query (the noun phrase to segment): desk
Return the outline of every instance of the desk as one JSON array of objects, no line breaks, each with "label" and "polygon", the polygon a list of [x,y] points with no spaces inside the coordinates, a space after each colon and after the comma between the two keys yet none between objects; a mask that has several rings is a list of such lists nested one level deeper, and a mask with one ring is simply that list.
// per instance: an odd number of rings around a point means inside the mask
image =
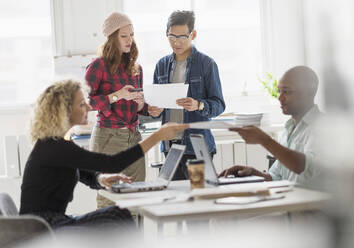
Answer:
[{"label": "desk", "polygon": [[[328,194],[297,187],[295,186],[293,190],[285,193],[285,198],[274,200],[266,201],[243,205],[225,205],[215,204],[213,200],[198,200],[180,203],[168,203],[155,205],[145,206],[134,208],[140,215],[151,220],[157,224],[158,230],[160,230],[166,222],[180,222],[186,220],[208,220],[216,218],[231,217],[244,217],[252,215],[260,215],[278,212],[294,212],[322,209],[330,197]],[[189,191],[189,181],[172,181],[168,189],[161,191],[124,194],[117,194],[106,191],[100,191],[100,193],[111,200],[116,201],[123,199],[139,197],[150,197],[167,195],[169,193],[174,194],[177,192],[185,192]],[[263,183],[256,183],[267,185],[267,181]]]}]

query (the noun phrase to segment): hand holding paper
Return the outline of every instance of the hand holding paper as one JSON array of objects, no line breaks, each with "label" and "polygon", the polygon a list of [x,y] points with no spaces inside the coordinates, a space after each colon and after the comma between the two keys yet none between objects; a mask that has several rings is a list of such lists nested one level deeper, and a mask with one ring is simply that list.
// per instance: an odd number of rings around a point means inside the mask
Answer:
[{"label": "hand holding paper", "polygon": [[179,99],[177,100],[177,104],[188,111],[193,111],[198,110],[198,106],[199,102],[196,100],[190,97],[186,97],[186,98]]}]

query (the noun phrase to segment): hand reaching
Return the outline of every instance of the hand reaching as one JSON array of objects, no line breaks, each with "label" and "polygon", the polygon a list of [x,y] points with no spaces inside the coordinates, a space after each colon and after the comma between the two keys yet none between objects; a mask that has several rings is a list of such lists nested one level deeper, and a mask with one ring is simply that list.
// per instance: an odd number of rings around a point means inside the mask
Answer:
[{"label": "hand reaching", "polygon": [[244,139],[247,144],[264,144],[270,137],[260,129],[258,127],[254,126],[244,126],[246,127],[238,128],[231,128],[228,130],[238,132],[240,136]]},{"label": "hand reaching", "polygon": [[172,123],[168,123],[164,125],[156,132],[160,137],[160,140],[169,140],[175,138],[178,134],[182,132],[187,128],[189,128],[189,124],[182,124]]}]

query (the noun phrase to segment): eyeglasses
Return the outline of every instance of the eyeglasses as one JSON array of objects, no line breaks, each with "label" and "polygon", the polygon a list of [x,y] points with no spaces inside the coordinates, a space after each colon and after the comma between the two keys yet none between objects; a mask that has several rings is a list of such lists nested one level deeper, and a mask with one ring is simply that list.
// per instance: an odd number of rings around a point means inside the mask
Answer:
[{"label": "eyeglasses", "polygon": [[188,40],[192,33],[188,34],[190,35],[181,35],[167,34],[167,38],[172,42],[176,42],[178,41],[182,43],[186,42]]}]

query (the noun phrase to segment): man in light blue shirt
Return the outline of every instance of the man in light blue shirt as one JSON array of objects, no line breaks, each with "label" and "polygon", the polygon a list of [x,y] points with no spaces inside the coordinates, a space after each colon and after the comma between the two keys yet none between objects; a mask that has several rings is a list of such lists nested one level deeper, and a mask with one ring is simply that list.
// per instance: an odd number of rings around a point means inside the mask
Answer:
[{"label": "man in light blue shirt", "polygon": [[317,106],[314,101],[318,86],[318,79],[314,71],[305,66],[297,66],[287,71],[280,80],[278,85],[279,93],[279,99],[283,113],[292,117],[286,123],[284,132],[280,138],[279,143],[274,140],[260,129],[254,126],[249,126],[241,128],[234,128],[229,130],[238,132],[247,144],[260,144],[272,154],[277,160],[273,165],[268,173],[261,172],[249,166],[234,166],[229,169],[222,172],[220,176],[234,175],[239,176],[256,175],[264,177],[267,181],[274,180],[290,180],[301,184],[305,184],[319,172],[315,165],[316,153],[314,149],[313,138],[313,130],[315,121],[321,114]]}]

